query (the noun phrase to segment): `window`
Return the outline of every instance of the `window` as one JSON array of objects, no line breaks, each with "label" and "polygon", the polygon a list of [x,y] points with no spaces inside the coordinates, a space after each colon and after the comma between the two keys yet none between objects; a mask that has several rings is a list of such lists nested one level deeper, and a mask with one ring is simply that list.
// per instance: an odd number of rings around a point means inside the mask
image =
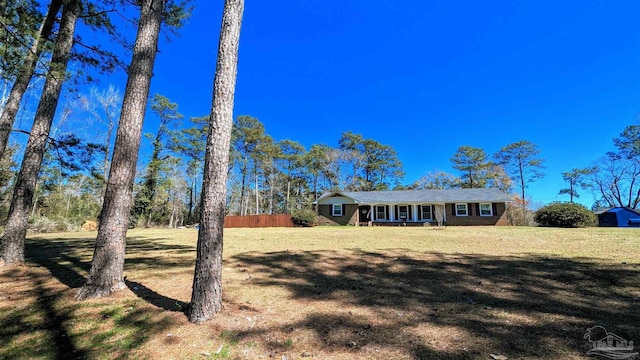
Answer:
[{"label": "window", "polygon": [[386,214],[386,206],[382,205],[384,206],[376,206],[376,220],[385,220],[387,219]]},{"label": "window", "polygon": [[431,205],[422,205],[421,207],[422,219],[425,220],[431,220],[432,218]]},{"label": "window", "polygon": [[333,204],[332,207],[332,214],[334,217],[343,216],[343,205],[341,204]]},{"label": "window", "polygon": [[404,220],[408,219],[408,206],[404,205],[399,205],[398,207],[398,211],[399,219]]},{"label": "window", "polygon": [[480,216],[493,216],[492,209],[492,204],[488,203],[480,203],[479,207],[480,209]]},{"label": "window", "polygon": [[456,210],[456,216],[467,216],[468,214],[467,205],[466,203],[463,203],[459,204],[455,204]]}]

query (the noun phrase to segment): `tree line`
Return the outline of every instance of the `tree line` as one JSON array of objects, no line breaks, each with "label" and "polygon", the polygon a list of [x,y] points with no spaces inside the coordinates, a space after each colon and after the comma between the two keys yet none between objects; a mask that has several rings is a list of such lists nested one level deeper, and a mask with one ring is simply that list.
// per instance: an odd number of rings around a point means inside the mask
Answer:
[{"label": "tree line", "polygon": [[[254,117],[243,115],[234,119],[229,149],[228,183],[225,215],[277,214],[310,208],[313,201],[328,191],[367,191],[401,189],[497,188],[513,196],[515,204],[509,213],[511,224],[526,225],[531,223],[530,200],[526,190],[530,184],[545,176],[541,149],[531,141],[523,140],[506,145],[490,156],[483,148],[468,145],[460,146],[450,159],[451,165],[458,172],[431,171],[413,183],[405,184],[403,165],[393,147],[350,131],[344,132],[334,145],[314,144],[307,148],[293,139],[275,140],[268,132],[263,123]],[[128,222],[129,226],[142,227],[163,226],[174,227],[198,223],[201,213],[202,174],[208,128],[208,116],[195,117],[185,120],[178,105],[163,95],[155,94],[151,99],[151,115],[158,124],[156,132],[144,134],[149,155],[138,166],[133,189],[133,202]],[[74,230],[88,220],[97,219],[102,205],[113,147],[121,93],[115,86],[109,86],[105,89],[92,88],[73,103],[77,118],[91,118],[92,139],[77,139],[78,144],[67,148],[69,154],[60,154],[60,149],[52,144],[46,149],[33,202],[29,210],[34,228],[42,230]],[[559,195],[567,195],[570,203],[579,198],[581,189],[595,195],[598,199],[593,206],[638,206],[640,193],[636,181],[639,174],[636,125],[630,125],[613,141],[618,150],[610,152],[590,166],[563,172],[562,176],[568,187],[559,190]],[[1,213],[5,219],[10,204],[8,200],[16,177],[11,167],[16,165],[12,156],[17,149],[10,148],[3,160],[5,167],[0,176],[3,185]],[[65,158],[82,159],[82,166],[77,166]]]},{"label": "tree line", "polygon": [[[239,215],[289,213],[293,211],[310,207],[312,202],[325,192],[340,189],[350,191],[384,190],[399,186],[404,175],[401,162],[393,148],[349,131],[343,133],[335,148],[324,144],[314,144],[308,149],[300,143],[290,139],[276,140],[268,134],[263,123],[254,117],[243,115],[234,120],[229,148],[230,156],[228,171],[228,195],[225,208],[226,214]],[[160,127],[152,142],[152,154],[140,181],[132,215],[148,224],[192,224],[199,216],[200,180],[207,128],[206,117],[190,118],[190,126],[175,130],[165,130],[173,126],[157,113],[160,120]],[[164,99],[164,111],[172,109],[173,120],[181,119],[182,115],[177,112],[177,105],[161,95],[155,95],[154,103],[159,104],[158,99]],[[174,211],[177,204],[180,211]]]},{"label": "tree line", "polygon": [[[459,176],[441,171],[431,172],[405,188],[416,189],[494,187],[512,195],[515,203],[525,210],[531,201],[526,195],[526,188],[533,182],[545,176],[544,169],[544,159],[540,158],[541,148],[526,139],[504,146],[490,158],[482,148],[470,146],[460,146],[450,160],[453,168],[459,171]],[[626,207],[637,209],[640,204],[640,125],[633,124],[625,127],[621,133],[613,140],[614,150],[608,152],[585,167],[575,167],[560,174],[568,187],[559,189],[558,195],[566,195],[568,201],[572,203],[580,197],[580,192],[590,193],[596,199],[592,206],[593,209],[604,207]],[[526,221],[513,219],[516,224],[526,224]]]},{"label": "tree line", "polygon": [[629,125],[621,132],[619,136],[613,139],[614,150],[608,152],[588,166],[581,168],[574,168],[562,173],[563,180],[567,183],[568,187],[560,190],[559,194],[568,195],[571,202],[580,197],[578,190],[584,190],[592,193],[597,197],[593,207],[626,207],[638,210],[640,203],[640,125]]}]

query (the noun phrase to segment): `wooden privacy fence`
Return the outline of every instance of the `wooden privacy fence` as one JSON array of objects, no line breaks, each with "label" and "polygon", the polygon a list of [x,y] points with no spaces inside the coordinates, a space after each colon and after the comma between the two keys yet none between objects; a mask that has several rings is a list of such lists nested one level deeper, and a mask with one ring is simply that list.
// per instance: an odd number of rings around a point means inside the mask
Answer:
[{"label": "wooden privacy fence", "polygon": [[224,228],[253,228],[276,227],[294,227],[290,214],[277,214],[275,215],[258,215],[236,216],[225,216]]}]

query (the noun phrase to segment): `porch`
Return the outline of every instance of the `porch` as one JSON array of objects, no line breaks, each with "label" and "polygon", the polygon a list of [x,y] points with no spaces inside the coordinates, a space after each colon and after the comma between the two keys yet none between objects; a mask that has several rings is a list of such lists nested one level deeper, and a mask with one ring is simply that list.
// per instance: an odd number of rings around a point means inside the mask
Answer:
[{"label": "porch", "polygon": [[359,223],[358,226],[410,226],[414,227],[427,226],[437,226],[437,222],[435,221],[413,222],[399,222],[380,221],[376,222],[364,223]]},{"label": "porch", "polygon": [[361,226],[430,226],[437,223],[439,218],[441,224],[446,221],[445,204],[435,203],[425,203],[423,204],[359,204],[356,213],[356,224]]}]

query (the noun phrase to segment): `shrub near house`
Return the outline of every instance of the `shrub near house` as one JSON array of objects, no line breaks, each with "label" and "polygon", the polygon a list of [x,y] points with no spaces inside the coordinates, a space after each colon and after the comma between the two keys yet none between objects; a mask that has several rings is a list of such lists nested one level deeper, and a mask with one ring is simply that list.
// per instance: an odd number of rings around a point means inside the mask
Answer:
[{"label": "shrub near house", "polygon": [[309,209],[302,209],[298,210],[291,211],[291,219],[294,225],[298,227],[311,227],[316,225],[318,218],[317,214],[313,210]]},{"label": "shrub near house", "polygon": [[573,203],[553,203],[543,207],[536,212],[535,216],[535,220],[540,226],[559,227],[577,227],[592,226],[596,224],[596,218],[594,214],[582,205]]}]

